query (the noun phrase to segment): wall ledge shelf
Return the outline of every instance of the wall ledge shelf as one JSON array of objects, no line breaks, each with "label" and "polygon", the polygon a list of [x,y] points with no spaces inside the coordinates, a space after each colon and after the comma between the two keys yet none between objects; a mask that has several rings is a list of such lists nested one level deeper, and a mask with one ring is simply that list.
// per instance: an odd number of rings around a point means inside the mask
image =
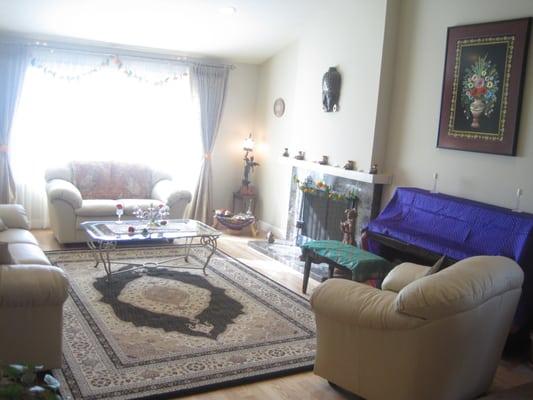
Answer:
[{"label": "wall ledge shelf", "polygon": [[314,162],[302,160],[297,160],[293,158],[285,157],[280,157],[280,162],[286,165],[318,172],[334,176],[342,177],[348,179],[374,184],[392,184],[392,175],[386,174],[369,174],[369,173],[352,170],[346,170],[340,167],[336,167],[328,165],[324,165]]}]

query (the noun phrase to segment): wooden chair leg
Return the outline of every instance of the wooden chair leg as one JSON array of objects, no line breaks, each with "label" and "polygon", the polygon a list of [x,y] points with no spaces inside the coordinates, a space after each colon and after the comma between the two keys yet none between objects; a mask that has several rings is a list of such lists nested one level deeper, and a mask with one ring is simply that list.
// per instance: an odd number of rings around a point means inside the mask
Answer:
[{"label": "wooden chair leg", "polygon": [[305,295],[306,294],[309,278],[311,266],[311,257],[308,255],[306,255],[305,260],[303,283],[302,291]]}]

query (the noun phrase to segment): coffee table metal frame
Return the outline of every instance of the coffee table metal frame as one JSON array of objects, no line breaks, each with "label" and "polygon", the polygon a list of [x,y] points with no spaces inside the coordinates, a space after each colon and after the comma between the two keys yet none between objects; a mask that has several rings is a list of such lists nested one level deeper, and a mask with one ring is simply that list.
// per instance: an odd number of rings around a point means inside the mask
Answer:
[{"label": "coffee table metal frame", "polygon": [[[188,263],[191,248],[200,247],[207,248],[209,253],[202,267],[164,265],[164,268],[197,269],[202,271],[207,276],[206,269],[217,248],[217,239],[222,233],[199,221],[182,219],[184,220],[168,220],[168,228],[162,227],[155,229],[147,228],[148,232],[144,234],[140,233],[146,222],[136,220],[128,221],[123,221],[119,224],[115,221],[87,221],[80,224],[87,234],[87,245],[92,252],[95,260],[95,269],[101,262],[107,275],[108,282],[113,275],[140,269],[156,268],[168,263],[182,258]],[[111,259],[110,253],[117,248],[117,244],[130,242],[135,240],[142,241],[164,240],[173,241],[177,239],[185,239],[185,255],[179,255],[156,262],[135,263],[131,262],[123,262]],[[131,234],[115,234],[111,232],[103,232],[101,228],[110,225],[135,226],[137,233]],[[133,267],[125,270],[117,271],[112,270],[112,264],[129,265]],[[181,225],[180,229],[171,229],[177,225]],[[196,244],[193,239],[200,239]]]}]

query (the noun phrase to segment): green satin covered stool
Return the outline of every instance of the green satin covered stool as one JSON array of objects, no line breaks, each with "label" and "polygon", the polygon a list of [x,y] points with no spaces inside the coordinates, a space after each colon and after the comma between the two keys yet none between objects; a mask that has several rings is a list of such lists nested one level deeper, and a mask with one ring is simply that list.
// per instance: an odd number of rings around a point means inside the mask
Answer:
[{"label": "green satin covered stool", "polygon": [[333,276],[334,269],[338,268],[350,270],[352,275],[352,280],[362,282],[368,279],[374,278],[383,279],[393,266],[389,261],[377,255],[354,246],[333,240],[317,240],[310,241],[302,245],[302,258],[305,262],[302,292],[306,293],[312,263],[318,264],[325,263],[329,265],[329,277]]}]

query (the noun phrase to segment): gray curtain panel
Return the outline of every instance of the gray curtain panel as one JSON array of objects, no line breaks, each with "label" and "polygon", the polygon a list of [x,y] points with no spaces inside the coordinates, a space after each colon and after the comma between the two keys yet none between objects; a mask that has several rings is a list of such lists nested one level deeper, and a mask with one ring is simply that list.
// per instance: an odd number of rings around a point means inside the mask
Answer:
[{"label": "gray curtain panel", "polygon": [[201,65],[193,65],[190,69],[190,80],[193,99],[198,105],[200,110],[202,145],[203,143],[204,158],[200,173],[199,180],[192,200],[190,214],[191,218],[208,223],[212,215],[213,208],[212,201],[212,177],[211,156],[215,143],[218,132],[224,101],[229,71],[229,67],[224,67]]},{"label": "gray curtain panel", "polygon": [[15,201],[16,193],[15,184],[10,166],[9,153],[9,140],[13,119],[22,88],[25,75],[29,60],[28,51],[25,46],[0,44],[0,203],[9,203]]}]

